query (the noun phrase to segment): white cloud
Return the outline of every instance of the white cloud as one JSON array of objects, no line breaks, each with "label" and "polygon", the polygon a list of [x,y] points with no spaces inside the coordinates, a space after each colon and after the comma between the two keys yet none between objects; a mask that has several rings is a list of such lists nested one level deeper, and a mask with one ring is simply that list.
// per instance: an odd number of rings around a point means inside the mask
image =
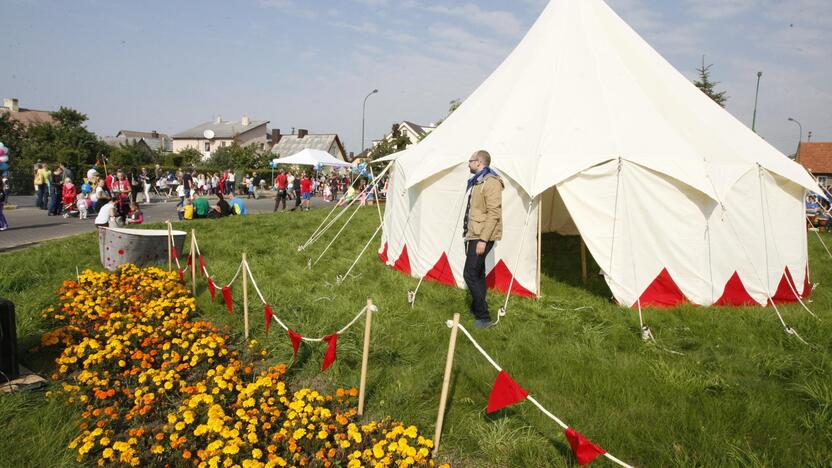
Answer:
[{"label": "white cloud", "polygon": [[746,12],[754,10],[762,6],[762,0],[685,0],[686,10],[690,13],[700,18],[717,20],[731,18]]},{"label": "white cloud", "polygon": [[503,35],[516,36],[522,34],[525,29],[519,19],[511,12],[496,10],[484,10],[474,3],[469,3],[462,6],[450,6],[436,5],[428,6],[425,10],[435,13],[460,18],[471,23],[489,28]]}]

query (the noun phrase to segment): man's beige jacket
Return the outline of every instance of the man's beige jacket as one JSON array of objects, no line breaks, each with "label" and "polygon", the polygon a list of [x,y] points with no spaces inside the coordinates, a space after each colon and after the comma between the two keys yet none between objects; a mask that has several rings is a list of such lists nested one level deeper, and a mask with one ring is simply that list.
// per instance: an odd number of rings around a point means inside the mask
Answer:
[{"label": "man's beige jacket", "polygon": [[483,178],[482,182],[475,185],[472,189],[470,201],[471,202],[466,240],[498,241],[502,236],[502,191],[505,185],[499,176],[489,174]]}]

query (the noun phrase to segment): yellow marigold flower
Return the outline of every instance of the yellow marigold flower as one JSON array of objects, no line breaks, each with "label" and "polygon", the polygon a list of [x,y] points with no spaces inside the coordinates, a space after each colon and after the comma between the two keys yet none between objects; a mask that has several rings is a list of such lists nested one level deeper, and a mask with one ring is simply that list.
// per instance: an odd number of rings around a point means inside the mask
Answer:
[{"label": "yellow marigold flower", "polygon": [[251,432],[247,434],[247,439],[249,443],[253,444],[257,442],[258,440],[257,434],[253,432]]},{"label": "yellow marigold flower", "polygon": [[318,439],[322,439],[321,440],[329,438],[328,437],[328,433],[324,430],[320,430],[317,435]]},{"label": "yellow marigold flower", "polygon": [[239,447],[236,445],[231,445],[224,447],[223,452],[225,454],[231,455],[236,454],[239,452]]},{"label": "yellow marigold flower", "polygon": [[151,452],[155,454],[160,454],[164,452],[164,448],[160,445],[156,444],[157,445],[153,445],[151,449]]},{"label": "yellow marigold flower", "polygon": [[255,459],[259,459],[261,458],[263,454],[261,450],[257,448],[256,448],[252,450],[252,457]]},{"label": "yellow marigold flower", "polygon": [[105,459],[111,459],[114,453],[113,449],[108,447],[109,448],[105,448],[102,453],[102,457]]}]

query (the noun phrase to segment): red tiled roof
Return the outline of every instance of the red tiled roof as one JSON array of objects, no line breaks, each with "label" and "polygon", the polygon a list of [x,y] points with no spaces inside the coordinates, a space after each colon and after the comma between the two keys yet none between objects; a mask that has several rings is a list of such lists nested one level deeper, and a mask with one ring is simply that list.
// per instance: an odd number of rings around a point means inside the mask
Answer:
[{"label": "red tiled roof", "polygon": [[813,174],[832,174],[832,142],[800,142],[796,161],[802,165]]}]

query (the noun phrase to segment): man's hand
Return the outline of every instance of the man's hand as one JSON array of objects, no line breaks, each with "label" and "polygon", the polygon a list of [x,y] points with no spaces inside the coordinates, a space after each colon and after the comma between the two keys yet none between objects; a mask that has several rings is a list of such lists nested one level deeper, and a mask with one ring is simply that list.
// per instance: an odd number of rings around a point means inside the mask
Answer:
[{"label": "man's hand", "polygon": [[486,247],[487,243],[484,241],[478,241],[476,247],[476,253],[478,256],[482,256],[485,252]]}]

